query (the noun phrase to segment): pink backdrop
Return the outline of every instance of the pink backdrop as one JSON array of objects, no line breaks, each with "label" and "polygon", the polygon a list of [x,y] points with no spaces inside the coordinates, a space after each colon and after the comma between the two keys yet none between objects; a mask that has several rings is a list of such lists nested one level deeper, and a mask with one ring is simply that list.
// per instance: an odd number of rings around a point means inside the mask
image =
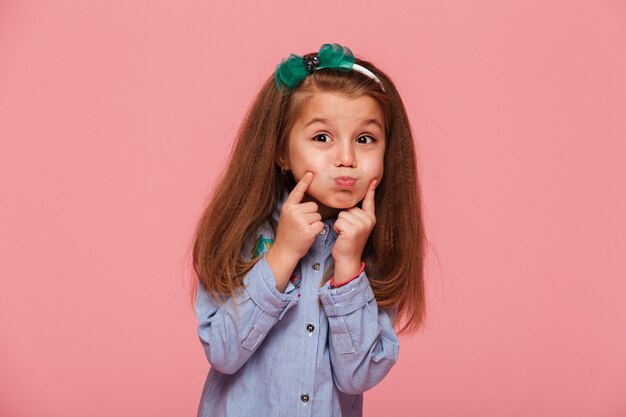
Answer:
[{"label": "pink backdrop", "polygon": [[195,317],[188,301],[188,254],[193,228],[213,181],[223,166],[241,118],[263,80],[288,52],[313,52],[324,42],[342,42],[392,75],[403,97],[417,138],[428,231],[432,245],[428,262],[428,322],[417,336],[401,338],[400,360],[381,384],[365,394],[365,416],[516,416],[620,417],[626,415],[626,106],[626,4],[621,1],[434,1],[413,3],[395,1],[237,2],[185,1],[0,1],[0,172],[2,196],[0,223],[0,416],[193,416],[209,365],[197,337]]}]

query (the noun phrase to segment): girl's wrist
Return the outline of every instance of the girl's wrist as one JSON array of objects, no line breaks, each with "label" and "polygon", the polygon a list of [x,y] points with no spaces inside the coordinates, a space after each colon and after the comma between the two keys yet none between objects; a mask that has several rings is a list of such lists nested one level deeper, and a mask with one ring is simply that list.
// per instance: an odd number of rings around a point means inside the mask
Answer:
[{"label": "girl's wrist", "polygon": [[276,247],[272,246],[265,255],[266,260],[272,271],[276,282],[276,288],[281,292],[283,292],[298,262],[298,259],[294,262],[288,254]]},{"label": "girl's wrist", "polygon": [[344,283],[350,280],[359,275],[362,270],[363,263],[359,257],[355,259],[341,260],[335,260],[334,275],[334,284],[339,285]]},{"label": "girl's wrist", "polygon": [[[359,277],[363,271],[365,266],[364,262],[360,262],[360,264],[359,268],[356,273],[355,273],[347,279],[343,279],[337,278],[337,275],[333,275],[330,280],[330,286],[333,288],[339,287],[346,284],[351,281]],[[336,270],[335,268],[335,272],[337,272]]]},{"label": "girl's wrist", "polygon": [[271,253],[271,257],[287,265],[295,267],[300,259],[297,255],[292,253],[276,242],[275,241],[268,251],[267,256]]}]

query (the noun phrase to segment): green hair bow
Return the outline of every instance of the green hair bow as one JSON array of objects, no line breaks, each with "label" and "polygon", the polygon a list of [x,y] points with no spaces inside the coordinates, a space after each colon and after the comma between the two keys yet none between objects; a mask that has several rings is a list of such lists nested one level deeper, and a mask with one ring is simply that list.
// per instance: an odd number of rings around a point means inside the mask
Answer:
[{"label": "green hair bow", "polygon": [[301,56],[293,54],[282,60],[281,64],[277,65],[275,72],[275,82],[279,90],[285,87],[288,89],[293,89],[310,74],[318,69],[327,68],[337,69],[343,71],[349,71],[353,69],[354,63],[354,56],[351,50],[347,47],[335,43],[331,44],[325,44],[321,46],[317,54]]}]

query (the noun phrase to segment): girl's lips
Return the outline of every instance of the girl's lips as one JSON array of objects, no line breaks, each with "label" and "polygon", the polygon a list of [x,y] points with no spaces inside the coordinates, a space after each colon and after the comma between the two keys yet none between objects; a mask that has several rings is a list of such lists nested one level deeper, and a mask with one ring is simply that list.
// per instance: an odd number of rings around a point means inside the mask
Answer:
[{"label": "girl's lips", "polygon": [[335,180],[337,185],[342,186],[349,187],[353,186],[356,182],[356,179],[349,177],[343,176],[345,177],[337,177]]}]

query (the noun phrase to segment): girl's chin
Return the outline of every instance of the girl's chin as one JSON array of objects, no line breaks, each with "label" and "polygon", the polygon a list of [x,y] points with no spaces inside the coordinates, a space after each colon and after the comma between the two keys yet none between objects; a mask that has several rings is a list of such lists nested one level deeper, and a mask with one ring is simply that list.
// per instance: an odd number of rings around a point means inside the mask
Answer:
[{"label": "girl's chin", "polygon": [[323,202],[327,207],[342,210],[351,208],[355,206],[360,200],[353,196],[343,198],[335,198],[327,199]]}]

